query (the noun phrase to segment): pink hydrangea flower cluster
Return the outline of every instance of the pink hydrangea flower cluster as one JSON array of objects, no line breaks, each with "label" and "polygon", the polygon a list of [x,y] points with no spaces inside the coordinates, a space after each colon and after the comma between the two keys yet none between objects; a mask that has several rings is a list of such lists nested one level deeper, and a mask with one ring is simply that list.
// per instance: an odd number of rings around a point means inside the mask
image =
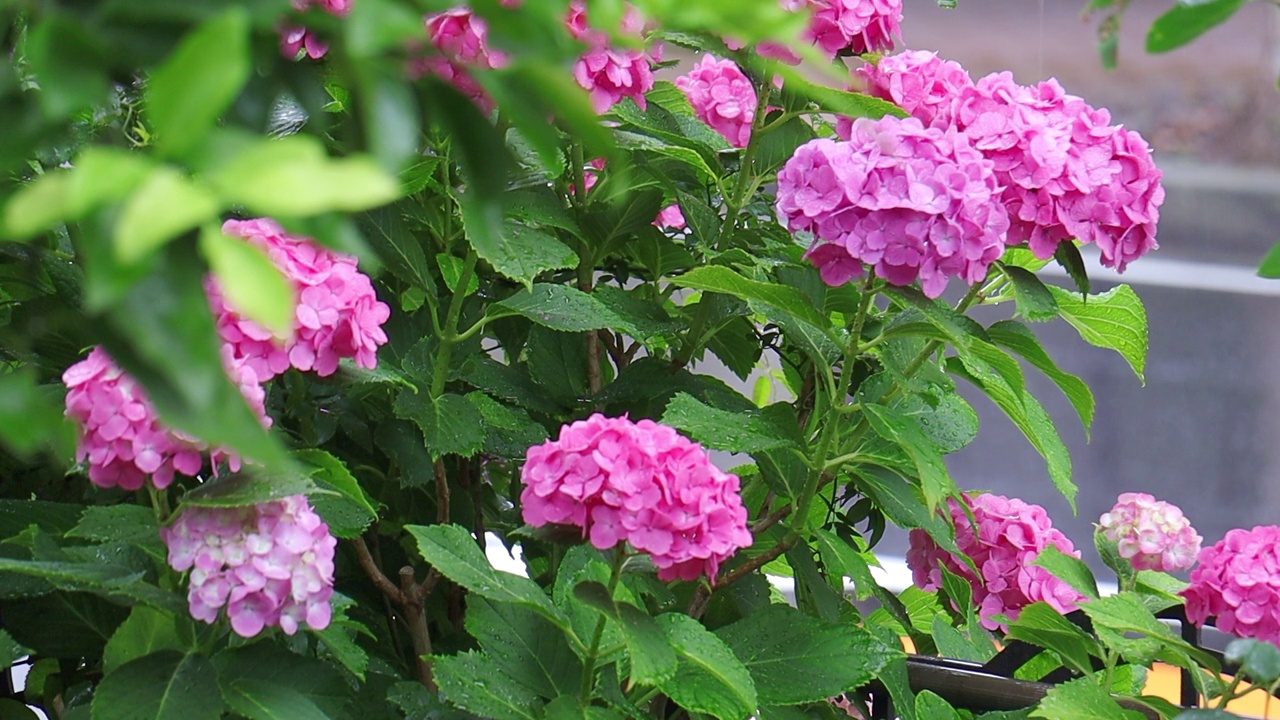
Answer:
[{"label": "pink hydrangea flower cluster", "polygon": [[1242,638],[1252,638],[1280,645],[1280,526],[1257,526],[1251,530],[1231,529],[1222,540],[1200,552],[1197,565],[1190,575],[1190,587],[1181,593],[1186,601],[1186,612],[1190,622],[1201,626],[1213,618],[1218,629]]},{"label": "pink hydrangea flower cluster", "polygon": [[[1128,263],[1155,248],[1158,211],[1165,194],[1148,145],[1138,133],[1110,124],[1109,114],[1068,93],[1053,79],[1029,88],[1016,83],[1010,73],[994,73],[973,82],[958,64],[937,59],[932,53],[913,52],[884,58],[876,65],[859,69],[872,94],[897,103],[928,126],[959,129],[969,137],[972,145],[993,161],[1010,221],[1007,244],[1027,244],[1038,257],[1051,258],[1059,244],[1075,238],[1099,246],[1103,264],[1123,271]],[[837,132],[847,132],[847,123],[838,124]]]},{"label": "pink hydrangea flower cluster", "polygon": [[716,576],[720,563],[753,541],[747,527],[747,513],[739,494],[739,477],[716,469],[703,449],[669,427],[645,419],[638,422],[596,414],[563,427],[557,439],[529,449],[521,475],[524,486],[521,497],[524,521],[531,525],[564,524],[580,526],[595,547],[605,550],[625,541],[638,551],[649,553],[658,569],[658,577],[665,581]]},{"label": "pink hydrangea flower cluster", "polygon": [[651,224],[660,229],[683,230],[687,227],[687,222],[678,204],[672,204],[662,209]]},{"label": "pink hydrangea flower cluster", "polygon": [[168,550],[168,562],[177,572],[191,571],[188,595],[190,612],[194,618],[213,624],[224,607],[233,630],[242,637],[251,638],[269,626],[279,626],[286,634],[293,635],[303,623],[315,630],[325,629],[331,622],[336,540],[304,496],[295,496],[250,507],[222,508],[189,507],[172,525],[160,531]]},{"label": "pink hydrangea flower cluster", "polygon": [[1145,493],[1122,493],[1118,498],[1114,507],[1100,517],[1100,530],[1109,541],[1116,543],[1120,557],[1130,561],[1135,569],[1175,572],[1191,568],[1201,548],[1202,539],[1179,508]]},{"label": "pink hydrangea flower cluster", "polygon": [[676,79],[676,85],[688,98],[698,118],[714,129],[732,145],[739,148],[745,148],[749,141],[758,103],[757,95],[751,82],[736,64],[729,60],[721,60],[709,55],[704,55],[700,63],[689,73]]},{"label": "pink hydrangea flower cluster", "polygon": [[483,19],[476,15],[470,8],[460,6],[447,11],[427,16],[425,22],[430,41],[438,53],[413,60],[410,64],[410,75],[416,78],[428,74],[437,75],[469,97],[486,112],[492,112],[493,102],[471,72],[475,68],[490,69],[505,67],[510,62],[505,53],[490,48],[488,42],[488,29]]},{"label": "pink hydrangea flower cluster", "polygon": [[848,142],[818,139],[801,146],[778,174],[777,209],[790,230],[811,232],[816,240],[808,254],[828,284],[839,285],[862,272],[863,263],[874,266],[879,276],[896,285],[907,285],[919,279],[927,296],[939,297],[951,277],[960,277],[971,285],[984,279],[990,264],[1001,256],[1009,220],[1002,205],[994,200],[1000,195],[992,164],[958,131],[924,127],[918,119],[889,117],[876,121],[861,119],[853,123]]},{"label": "pink hydrangea flower cluster", "polygon": [[860,55],[864,53],[893,50],[895,40],[901,39],[901,23],[903,16],[903,0],[807,0],[813,14],[804,37],[832,58],[842,54]]},{"label": "pink hydrangea flower cluster", "polygon": [[335,373],[341,358],[354,358],[359,367],[376,368],[376,349],[388,341],[382,326],[390,315],[389,306],[377,300],[370,278],[358,271],[356,258],[328,250],[305,238],[289,235],[274,221],[264,218],[251,220],[229,220],[222,226],[225,233],[245,239],[265,252],[293,285],[297,296],[294,337],[283,343],[255,322],[241,316],[225,302],[214,280],[207,285],[223,341],[232,347],[233,358],[248,364],[263,383],[291,367],[325,376]]},{"label": "pink hydrangea flower cluster", "polygon": [[[304,51],[307,57],[313,60],[321,58],[327,53],[328,44],[318,38],[315,33],[305,27],[292,27],[281,31],[281,52],[286,58],[295,59]],[[318,7],[334,16],[345,17],[350,11],[354,0],[293,0],[292,4],[295,9],[301,12],[313,7]]]},{"label": "pink hydrangea flower cluster", "polygon": [[992,630],[1003,627],[993,616],[1000,614],[1016,620],[1022,608],[1034,602],[1043,601],[1062,613],[1072,612],[1083,598],[1079,593],[1044,569],[1030,564],[1050,545],[1076,558],[1080,556],[1068,538],[1053,527],[1044,507],[993,494],[984,494],[965,498],[976,520],[976,531],[960,503],[953,499],[948,501],[958,547],[979,568],[980,576],[975,576],[971,569],[952,554],[940,548],[924,530],[912,530],[906,559],[912,570],[915,584],[925,590],[937,590],[943,586],[942,567],[970,582],[983,627]]},{"label": "pink hydrangea flower cluster", "polygon": [[[585,3],[581,0],[572,0],[566,23],[573,37],[589,46],[575,63],[573,69],[574,78],[582,88],[589,92],[595,112],[604,113],[626,97],[632,98],[642,109],[647,107],[645,94],[655,86],[652,65],[657,59],[643,49],[614,47],[609,44],[609,35],[589,27]],[[643,29],[643,23],[637,10],[628,3],[620,29],[622,33],[639,36]]]},{"label": "pink hydrangea flower cluster", "polygon": [[[225,461],[233,471],[240,469],[240,460],[236,455],[208,447],[193,438],[164,426],[142,387],[114,363],[103,347],[95,347],[87,358],[69,367],[61,377],[68,390],[65,402],[67,416],[76,420],[80,427],[77,460],[88,463],[90,481],[103,488],[117,487],[132,491],[141,489],[149,476],[155,488],[164,489],[171,484],[176,473],[193,476],[201,472],[208,454],[214,467]],[[232,363],[229,352],[224,352],[224,361],[247,400],[265,425],[272,424],[265,412],[265,393],[254,371],[244,363]]]}]

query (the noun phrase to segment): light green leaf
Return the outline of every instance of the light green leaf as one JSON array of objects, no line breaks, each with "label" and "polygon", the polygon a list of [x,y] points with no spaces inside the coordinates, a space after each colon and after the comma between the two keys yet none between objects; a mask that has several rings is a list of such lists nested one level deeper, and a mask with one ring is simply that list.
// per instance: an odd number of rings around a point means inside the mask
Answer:
[{"label": "light green leaf", "polygon": [[568,620],[538,585],[527,578],[497,570],[491,565],[468,530],[458,525],[438,525],[428,526],[406,525],[405,529],[415,538],[420,553],[429,564],[451,580],[476,594],[493,601],[513,603],[534,610],[561,629],[571,630]]},{"label": "light green leaf", "polygon": [[667,405],[662,422],[689,434],[692,438],[713,449],[731,452],[754,453],[793,445],[792,439],[787,436],[787,432],[755,413],[727,411],[712,407],[684,392],[676,394]]},{"label": "light green leaf", "polygon": [[1052,687],[1030,716],[1051,720],[1142,720],[1146,716],[1135,710],[1126,710],[1119,705],[1116,700],[1090,678],[1081,678]]},{"label": "light green leaf", "polygon": [[828,623],[803,614],[790,606],[773,604],[715,632],[734,652],[750,672],[761,704],[790,705],[821,701],[837,696],[867,683],[892,659],[904,656],[900,649],[885,646],[865,630],[849,623]]},{"label": "light green leaf", "polygon": [[448,701],[474,715],[495,720],[540,720],[543,702],[535,693],[519,683],[510,682],[504,675],[499,665],[489,656],[472,650],[453,656],[433,658],[435,678],[442,696]]},{"label": "light green leaf", "polygon": [[928,690],[922,690],[916,697],[915,707],[917,716],[931,720],[960,720],[961,716],[947,701],[938,695]]},{"label": "light green leaf", "polygon": [[1000,321],[987,328],[987,332],[992,342],[1009,349],[1036,367],[1057,385],[1074,407],[1086,430],[1091,428],[1096,406],[1094,395],[1086,383],[1076,376],[1061,370],[1044,349],[1030,329],[1014,321]]},{"label": "light green leaf", "polygon": [[74,219],[71,210],[71,194],[72,181],[70,171],[56,171],[44,175],[20,187],[4,206],[3,223],[3,234],[7,239],[25,240],[62,222]]},{"label": "light green leaf", "polygon": [[[440,268],[442,278],[449,291],[455,294],[459,292],[458,286],[466,263],[464,259],[447,253],[440,253],[435,257]],[[475,293],[479,288],[479,278],[474,272],[469,276],[467,286],[463,292],[463,297],[467,297]]]},{"label": "light green leaf", "polygon": [[293,332],[296,299],[293,287],[265,252],[241,238],[226,236],[217,225],[207,225],[201,229],[200,242],[201,251],[218,280],[220,289],[231,308],[269,330],[278,338],[289,338]]},{"label": "light green leaf", "polygon": [[1232,17],[1244,4],[1246,0],[1200,0],[1193,2],[1179,2],[1154,21],[1147,34],[1146,45],[1147,51],[1154,54],[1167,52],[1186,45],[1201,35]]},{"label": "light green leaf", "polygon": [[107,643],[103,655],[103,671],[109,674],[124,664],[162,650],[175,650],[181,652],[189,650],[180,638],[175,616],[168,612],[145,606],[135,606],[128,617],[116,630]]},{"label": "light green leaf", "polygon": [[463,396],[447,393],[433,400],[428,393],[406,388],[399,393],[394,408],[397,417],[413,421],[422,430],[427,449],[437,458],[450,454],[456,454],[467,458],[482,450],[485,437],[485,421],[478,409]]},{"label": "light green leaf", "polygon": [[208,134],[224,111],[231,106],[251,74],[250,27],[248,14],[243,8],[233,8],[208,20],[184,38],[176,49],[149,77],[146,84],[146,109],[158,148],[169,157],[181,156],[189,152]]},{"label": "light green leaf", "polygon": [[286,685],[250,677],[241,677],[222,686],[223,699],[233,711],[251,720],[328,720],[329,716],[318,708],[308,697]]},{"label": "light green leaf", "polygon": [[948,472],[945,462],[931,441],[927,438],[916,420],[882,405],[868,404],[862,408],[873,430],[883,438],[898,445],[910,456],[918,471],[922,490],[927,507],[932,511],[938,509],[947,498],[959,493]]},{"label": "light green leaf", "polygon": [[1085,674],[1092,672],[1092,657],[1103,657],[1103,651],[1097,640],[1077,626],[1045,602],[1035,602],[1023,608],[1017,620],[1010,624],[1007,637],[1019,640],[1054,651],[1073,671]]},{"label": "light green leaf", "polygon": [[491,306],[488,315],[494,317],[520,315],[540,325],[556,330],[568,332],[580,332],[613,327],[620,322],[619,318],[600,302],[588,294],[566,285],[539,283],[520,291],[508,298]]},{"label": "light green leaf", "polygon": [[657,618],[677,656],[679,669],[670,679],[659,684],[659,689],[682,707],[690,711],[712,715],[722,720],[742,720],[757,711],[757,692],[750,673],[730,648],[718,637],[706,629],[701,623],[686,615],[675,613],[667,613]]},{"label": "light green leaf", "polygon": [[814,530],[814,539],[824,566],[828,572],[840,576],[848,576],[853,580],[858,599],[863,602],[878,590],[878,585],[871,573],[870,569],[873,564],[879,565],[873,553],[854,547],[832,531],[820,528]]},{"label": "light green leaf", "polygon": [[119,148],[100,145],[86,147],[76,158],[69,173],[71,178],[68,193],[68,219],[79,218],[103,205],[129,196],[151,176],[156,166],[155,160],[148,155]]},{"label": "light green leaf", "polygon": [[1271,247],[1261,262],[1257,272],[1258,276],[1270,279],[1280,279],[1280,242]]},{"label": "light green leaf", "polygon": [[[473,597],[468,600],[465,628],[478,642],[486,655],[498,668],[501,675],[544,698],[579,692],[583,670],[582,664],[567,642],[564,633],[532,610],[515,604],[490,602],[482,598]],[[663,642],[660,633],[655,638]]]},{"label": "light green leaf", "polygon": [[830,327],[830,320],[817,310],[810,299],[797,289],[787,286],[748,279],[725,266],[702,266],[671,279],[671,283],[677,286],[730,295],[744,300],[760,302],[792,315],[820,329]]},{"label": "light green leaf", "polygon": [[584,582],[575,586],[574,595],[578,600],[600,612],[613,621],[623,637],[628,649],[631,668],[630,680],[632,684],[653,685],[669,681],[677,669],[677,657],[667,642],[664,631],[652,617],[632,604],[617,601],[603,584],[596,582]]},{"label": "light green leaf", "polygon": [[275,139],[259,138],[243,147],[232,157],[209,172],[208,176],[225,202],[242,205],[251,212],[276,217],[301,218],[332,211],[356,212],[386,204],[400,197],[401,187],[397,179],[380,168],[376,162],[365,156],[353,156],[337,159],[329,157],[319,139],[306,135],[292,135]]},{"label": "light green leaf", "polygon": [[146,180],[125,203],[115,227],[113,242],[116,257],[123,263],[130,264],[139,262],[176,237],[215,219],[220,208],[218,198],[207,189],[187,178],[171,167],[163,166],[154,169]]},{"label": "light green leaf", "polygon": [[220,720],[224,706],[213,669],[208,659],[198,654],[184,654],[171,650],[165,650],[126,663],[104,677],[93,697],[92,720],[133,720],[144,718],[159,720]]},{"label": "light green leaf", "polygon": [[862,117],[877,119],[890,115],[897,117],[908,117],[906,111],[891,102],[860,93],[850,92],[814,84],[796,69],[780,64],[777,69],[786,79],[785,90],[816,103],[824,111],[855,118]]},{"label": "light green leaf", "polygon": [[1104,293],[1083,297],[1055,286],[1048,286],[1059,305],[1061,316],[1077,330],[1083,339],[1095,346],[1115,350],[1125,358],[1141,381],[1145,383],[1144,372],[1148,349],[1148,321],[1144,305],[1130,286],[1120,285]]},{"label": "light green leaf", "polygon": [[1078,558],[1064,553],[1055,546],[1049,545],[1043,549],[1031,564],[1044,568],[1058,578],[1064,581],[1076,590],[1087,597],[1095,600],[1100,597],[1096,581],[1088,565]]}]

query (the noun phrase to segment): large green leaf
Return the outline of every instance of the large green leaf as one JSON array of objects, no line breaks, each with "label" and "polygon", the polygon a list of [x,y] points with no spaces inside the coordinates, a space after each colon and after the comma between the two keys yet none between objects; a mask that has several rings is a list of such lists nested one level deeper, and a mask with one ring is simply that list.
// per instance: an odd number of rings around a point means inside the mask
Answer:
[{"label": "large green leaf", "polygon": [[711,448],[731,452],[753,453],[790,446],[794,444],[788,432],[755,413],[730,412],[709,406],[686,393],[678,393],[670,400],[661,421],[687,433],[696,440]]},{"label": "large green leaf", "polygon": [[0,557],[0,573],[12,573],[47,581],[54,588],[72,592],[76,591],[87,592],[120,604],[131,605],[144,604],[175,611],[182,611],[186,605],[178,595],[164,590],[145,581],[142,573],[127,567],[99,562],[35,561]]},{"label": "large green leaf", "polygon": [[5,629],[0,629],[0,671],[6,670],[14,664],[18,659],[31,653],[30,649],[26,648],[19,643]]},{"label": "large green leaf", "polygon": [[827,623],[801,613],[790,606],[773,604],[715,632],[748,668],[756,688],[760,704],[793,705],[824,700],[854,689],[870,681],[892,659],[903,655],[900,649],[885,646],[868,632],[850,623]]},{"label": "large green leaf", "polygon": [[912,460],[919,475],[920,485],[927,507],[931,510],[939,509],[946,498],[956,495],[958,490],[950,476],[942,456],[926,435],[916,419],[881,405],[867,404],[862,408],[872,428],[877,434],[902,448]]},{"label": "large green leaf", "polygon": [[550,329],[567,332],[581,332],[616,327],[621,320],[604,305],[589,294],[565,285],[538,283],[490,306],[489,314],[490,318],[519,315]]},{"label": "large green leaf", "polygon": [[669,681],[677,669],[677,657],[668,643],[663,630],[654,619],[641,609],[629,603],[617,601],[603,584],[596,582],[583,582],[574,587],[574,595],[578,600],[602,613],[616,624],[627,645],[631,668],[631,682],[636,684],[653,685]]},{"label": "large green leaf", "polygon": [[434,677],[442,696],[451,703],[479,717],[497,720],[540,720],[543,702],[532,690],[505,677],[501,666],[487,655],[472,650],[453,656],[433,658]]},{"label": "large green leaf", "polygon": [[1030,321],[1037,322],[1052,320],[1058,316],[1058,306],[1053,296],[1042,281],[1032,272],[1024,268],[1012,265],[1002,266],[1003,273],[1012,281],[1014,295],[1019,314]]},{"label": "large green leaf", "polygon": [[568,620],[539,586],[527,578],[497,570],[491,565],[468,530],[458,525],[438,525],[428,526],[406,525],[405,529],[415,538],[419,551],[425,560],[446,577],[476,594],[493,601],[512,603],[532,609],[563,629],[570,630]]},{"label": "large green leaf", "polygon": [[436,459],[450,453],[468,457],[482,450],[485,437],[484,418],[478,409],[464,397],[453,393],[447,393],[438,398],[431,398],[427,392],[406,388],[399,393],[394,406],[395,414],[399,417],[413,421],[422,431],[428,449]]},{"label": "large green leaf", "polygon": [[473,247],[481,258],[488,262],[501,274],[525,285],[530,290],[536,277],[548,271],[573,267],[578,261],[577,255],[570,248],[548,232],[515,221],[508,221],[501,226],[501,236],[497,238],[480,235],[468,235]]},{"label": "large green leaf", "polygon": [[535,612],[519,605],[489,601],[473,596],[467,602],[466,629],[475,638],[490,660],[497,665],[502,676],[522,685],[542,698],[577,692],[581,686],[582,664],[566,640],[564,633]]},{"label": "large green leaf", "polygon": [[206,482],[183,495],[183,506],[214,507],[243,507],[272,501],[295,495],[317,493],[319,489],[308,475],[300,473],[266,473],[253,468],[246,468],[240,472],[228,474]]},{"label": "large green leaf", "polygon": [[220,720],[224,706],[213,668],[208,659],[199,654],[185,654],[171,650],[165,650],[126,663],[104,677],[93,697],[92,720],[136,720],[140,718],[153,718],[157,720]]},{"label": "large green leaf", "polygon": [[830,327],[830,321],[819,312],[808,297],[794,288],[778,284],[763,282],[749,279],[724,266],[703,266],[671,279],[672,284],[682,287],[725,294],[749,301],[756,301],[788,313],[820,329]]},{"label": "large green leaf", "polygon": [[1146,46],[1148,53],[1161,53],[1173,50],[1189,43],[1207,31],[1229,19],[1247,0],[1182,0],[1154,21],[1147,35]]},{"label": "large green leaf", "polygon": [[1141,720],[1145,717],[1141,712],[1125,709],[1091,678],[1081,678],[1052,687],[1030,716],[1047,720]]},{"label": "large green leaf", "polygon": [[356,537],[377,518],[377,511],[355,477],[341,460],[327,452],[317,449],[306,449],[294,452],[294,456],[320,489],[330,491],[316,494],[311,500],[313,506],[329,526],[332,533],[337,537],[348,538]]},{"label": "large green leaf", "polygon": [[295,292],[291,284],[264,251],[241,238],[226,236],[217,226],[205,226],[200,234],[200,249],[210,266],[228,305],[241,315],[258,323],[280,338],[290,337],[294,328]]},{"label": "large green leaf", "polygon": [[186,651],[188,647],[180,638],[175,614],[145,606],[138,606],[133,608],[128,618],[116,630],[107,643],[103,655],[103,670],[108,674],[126,663],[162,650]]},{"label": "large green leaf", "polygon": [[[239,706],[246,703],[263,703],[267,698],[254,699],[265,685],[285,687],[299,694],[328,717],[341,717],[351,694],[351,689],[340,672],[330,663],[296,654],[271,641],[261,641],[224,650],[215,655],[212,661],[217,670],[217,680],[224,696],[238,696],[233,707],[238,713],[246,714]],[[269,706],[276,707],[274,700]]]},{"label": "large green leaf", "polygon": [[1104,652],[1098,641],[1046,603],[1038,602],[1026,606],[1021,611],[1017,620],[1009,625],[1008,637],[1048,649],[1056,653],[1068,667],[1078,673],[1086,674],[1092,672],[1092,657],[1103,657]]},{"label": "large green leaf", "polygon": [[251,720],[327,720],[330,716],[322,711],[311,699],[287,685],[251,677],[242,677],[225,684],[221,689],[223,698],[228,706],[235,712]]},{"label": "large green leaf", "polygon": [[[215,219],[220,207],[218,199],[208,188],[184,176],[172,167],[162,165],[152,170],[144,183],[128,198],[120,212],[113,239],[114,252],[121,263],[132,264],[139,262],[176,237]],[[255,310],[260,309],[246,304],[246,309]]]},{"label": "large green leaf", "polygon": [[701,623],[686,615],[675,613],[667,613],[657,618],[677,656],[678,671],[669,679],[659,684],[661,691],[686,710],[712,715],[722,720],[742,720],[757,711],[757,692],[751,674],[725,642],[705,628]]},{"label": "large green leaf", "polygon": [[1064,553],[1055,546],[1049,545],[1037,555],[1032,564],[1044,568],[1060,579],[1066,582],[1076,590],[1088,598],[1097,600],[1100,596],[1096,581],[1088,565],[1078,558]]},{"label": "large green leaf", "polygon": [[1061,316],[1077,330],[1083,339],[1095,346],[1114,350],[1122,355],[1143,383],[1148,347],[1148,326],[1146,310],[1140,299],[1129,285],[1120,285],[1102,294],[1082,296],[1054,286],[1049,286],[1059,306]]},{"label": "large green leaf", "polygon": [[968,350],[974,338],[986,340],[985,334],[980,326],[967,317],[959,313],[941,301],[930,299],[914,287],[888,286],[886,292],[897,304],[904,308],[912,308],[918,311],[928,323],[932,325],[941,333],[941,337],[961,351]]},{"label": "large green leaf", "polygon": [[1000,321],[987,328],[987,332],[992,342],[1009,349],[1035,366],[1059,387],[1075,409],[1087,431],[1091,428],[1096,405],[1093,393],[1085,382],[1076,376],[1061,370],[1044,349],[1034,334],[1029,328],[1014,321]]},{"label": "large green leaf", "polygon": [[243,8],[233,8],[207,21],[183,39],[176,50],[149,77],[146,84],[146,109],[158,148],[168,156],[180,156],[189,152],[208,134],[224,111],[231,106],[251,74],[250,25],[248,13]]}]

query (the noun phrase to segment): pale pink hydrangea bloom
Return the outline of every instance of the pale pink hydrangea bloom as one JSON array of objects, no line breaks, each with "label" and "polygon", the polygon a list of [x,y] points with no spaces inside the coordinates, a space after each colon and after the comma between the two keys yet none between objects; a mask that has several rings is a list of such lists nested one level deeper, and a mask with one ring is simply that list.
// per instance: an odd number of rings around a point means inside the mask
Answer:
[{"label": "pale pink hydrangea bloom", "polygon": [[[154,488],[164,489],[172,483],[176,473],[194,477],[204,468],[207,455],[214,468],[225,461],[233,471],[240,469],[240,460],[237,455],[208,447],[194,438],[163,425],[142,386],[115,364],[103,348],[95,347],[87,358],[69,367],[61,377],[68,389],[65,402],[67,415],[79,424],[78,461],[88,463],[90,481],[102,488],[118,487],[132,491],[141,489],[149,477]],[[242,362],[234,362],[224,347],[224,363],[249,404],[267,427],[272,422],[265,412],[265,392],[252,368]]]},{"label": "pale pink hydrangea bloom", "polygon": [[1120,557],[1130,561],[1135,569],[1175,572],[1191,568],[1201,548],[1202,539],[1179,508],[1145,493],[1122,493],[1113,508],[1099,518],[1100,529],[1109,541],[1116,543]]},{"label": "pale pink hydrangea bloom", "polygon": [[749,142],[757,105],[757,95],[751,82],[736,64],[729,60],[721,60],[709,55],[704,55],[700,63],[687,74],[676,79],[676,85],[688,98],[698,118],[714,129],[732,145],[739,148],[745,148]]},{"label": "pale pink hydrangea bloom", "polygon": [[739,494],[739,477],[716,469],[703,449],[669,427],[646,419],[635,423],[626,418],[609,418],[598,414],[562,427],[559,438],[530,448],[520,477],[525,486],[521,495],[523,519],[535,528],[550,523],[580,526],[595,547],[606,551],[623,541],[652,557],[661,580],[693,580],[705,574],[714,579],[722,562],[753,541],[747,527],[747,513]]},{"label": "pale pink hydrangea bloom", "polygon": [[804,36],[830,57],[845,54],[859,55],[869,52],[889,51],[893,49],[895,40],[901,40],[901,23],[903,16],[903,0],[807,0],[813,14]]},{"label": "pale pink hydrangea bloom", "polygon": [[1043,568],[1031,564],[1045,548],[1052,546],[1073,557],[1080,557],[1070,540],[1053,526],[1043,507],[993,494],[983,494],[965,498],[976,521],[976,532],[959,501],[949,499],[948,504],[959,550],[972,560],[981,573],[979,577],[963,562],[938,546],[924,530],[911,530],[907,559],[916,585],[930,591],[943,587],[942,567],[970,582],[982,625],[991,630],[1004,627],[993,617],[999,613],[1016,620],[1023,607],[1041,600],[1062,613],[1072,612],[1083,598],[1078,592]]},{"label": "pale pink hydrangea bloom", "polygon": [[880,120],[860,119],[852,125],[848,143],[819,138],[801,146],[778,174],[777,210],[790,231],[812,233],[816,240],[808,254],[828,284],[838,285],[861,273],[863,264],[875,266],[877,275],[896,285],[907,285],[919,279],[926,296],[939,297],[951,276],[972,284],[985,280],[989,265],[1001,256],[1009,221],[1001,204],[995,201],[1000,192],[991,164],[958,131],[924,127],[918,119],[887,117]]},{"label": "pale pink hydrangea bloom", "polygon": [[683,230],[687,227],[687,223],[678,204],[672,204],[661,210],[658,215],[652,223],[656,227],[663,229]]},{"label": "pale pink hydrangea bloom", "polygon": [[249,507],[223,508],[188,507],[173,524],[160,530],[168,549],[168,565],[180,572],[190,571],[188,599],[191,617],[209,623],[215,622],[224,607],[234,632],[249,639],[269,626],[279,626],[286,634],[293,635],[303,623],[315,630],[323,630],[331,622],[336,540],[304,496],[298,495]]},{"label": "pale pink hydrangea bloom", "polygon": [[[590,93],[591,102],[596,112],[603,114],[624,98],[631,97],[642,109],[647,107],[646,93],[654,87],[654,78],[651,65],[655,59],[645,50],[634,48],[617,48],[610,46],[608,34],[590,28],[586,15],[586,4],[581,0],[572,0],[566,23],[573,37],[589,46],[574,64],[573,75],[579,85]],[[639,36],[643,29],[643,23],[637,10],[628,4],[625,10],[620,32]]]},{"label": "pale pink hydrangea bloom", "polygon": [[[327,53],[328,44],[319,39],[314,32],[302,27],[285,28],[281,33],[281,52],[287,58],[296,59],[303,50],[311,60],[319,59]],[[298,11],[304,11],[311,7],[318,7],[334,16],[345,17],[350,11],[354,0],[293,0],[292,5]]]},{"label": "pale pink hydrangea bloom", "polygon": [[438,54],[414,59],[410,64],[410,75],[416,78],[428,74],[437,75],[451,84],[488,113],[493,110],[493,102],[471,72],[474,68],[492,69],[505,67],[510,61],[505,53],[490,48],[488,42],[488,29],[483,19],[464,5],[447,11],[427,16],[425,22],[430,41]]},{"label": "pale pink hydrangea bloom", "polygon": [[293,286],[297,297],[293,337],[282,343],[272,333],[228,306],[212,278],[207,285],[221,337],[232,349],[234,359],[247,363],[263,383],[291,367],[327,376],[336,372],[340,358],[354,358],[359,367],[374,368],[377,364],[376,350],[388,341],[382,326],[390,315],[389,306],[377,300],[370,278],[359,271],[354,257],[331,251],[306,238],[289,235],[274,221],[265,218],[252,220],[228,220],[222,228],[226,234],[243,238],[265,251]]},{"label": "pale pink hydrangea bloom", "polygon": [[1242,638],[1252,638],[1280,645],[1280,526],[1257,526],[1251,530],[1233,529],[1219,542],[1200,551],[1197,565],[1190,575],[1190,587],[1181,593],[1186,600],[1186,614],[1192,623],[1201,626],[1213,618],[1218,629]]}]

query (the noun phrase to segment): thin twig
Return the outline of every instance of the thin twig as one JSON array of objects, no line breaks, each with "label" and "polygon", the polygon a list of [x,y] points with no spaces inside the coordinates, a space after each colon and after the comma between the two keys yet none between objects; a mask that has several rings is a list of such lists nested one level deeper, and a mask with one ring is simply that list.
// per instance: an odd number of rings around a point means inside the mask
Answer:
[{"label": "thin twig", "polygon": [[451,522],[450,507],[451,495],[443,459],[436,459],[434,463],[434,469],[436,481],[437,509],[437,523],[442,524],[447,524]]},{"label": "thin twig", "polygon": [[707,607],[713,592],[727,588],[743,578],[784,554],[796,545],[801,538],[798,534],[791,534],[772,548],[742,564],[717,581],[714,587],[708,584],[700,585],[691,602],[687,614],[698,620]]},{"label": "thin twig", "polygon": [[400,581],[402,594],[409,601],[404,604],[404,619],[409,632],[413,647],[415,664],[419,681],[430,690],[436,690],[432,665],[428,658],[432,653],[432,646],[423,605],[423,598],[419,597],[422,586],[415,582],[413,567],[405,566],[400,571]]},{"label": "thin twig", "polygon": [[355,548],[359,564],[379,590],[396,604],[402,606],[406,604],[407,598],[403,593],[380,569],[372,556],[363,537],[357,536],[352,541]]},{"label": "thin twig", "polygon": [[766,531],[788,516],[792,512],[793,508],[792,504],[788,504],[772,512],[759,520],[749,528],[753,536],[762,533]]}]

